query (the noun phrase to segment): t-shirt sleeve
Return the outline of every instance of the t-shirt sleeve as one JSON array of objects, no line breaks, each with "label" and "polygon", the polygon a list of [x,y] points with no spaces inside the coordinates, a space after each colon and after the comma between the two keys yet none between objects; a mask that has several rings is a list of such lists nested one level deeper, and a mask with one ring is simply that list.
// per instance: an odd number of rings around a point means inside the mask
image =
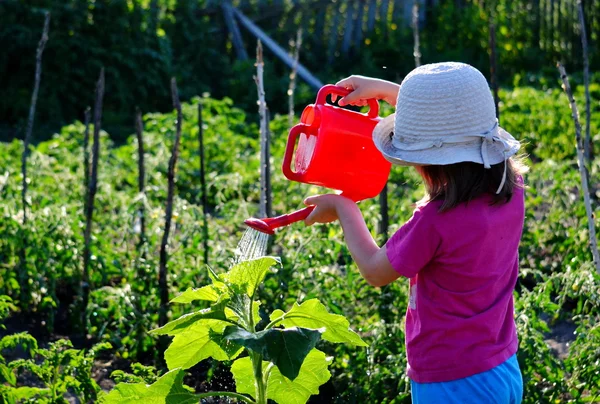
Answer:
[{"label": "t-shirt sleeve", "polygon": [[433,259],[439,247],[441,241],[441,237],[434,227],[434,223],[437,213],[435,207],[431,206],[425,206],[414,211],[413,215],[410,220],[403,225],[386,243],[386,252],[389,260],[393,268],[401,275],[408,278],[412,278]]}]

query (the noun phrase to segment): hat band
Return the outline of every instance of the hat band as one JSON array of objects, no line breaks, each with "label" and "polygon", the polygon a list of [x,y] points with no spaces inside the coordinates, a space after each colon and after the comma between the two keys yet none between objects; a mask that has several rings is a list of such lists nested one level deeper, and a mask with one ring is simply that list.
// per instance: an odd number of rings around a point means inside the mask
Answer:
[{"label": "hat band", "polygon": [[[440,148],[447,144],[471,143],[477,139],[481,139],[481,153],[483,164],[486,169],[490,169],[488,150],[488,144],[499,143],[502,147],[502,151],[504,158],[504,170],[502,180],[495,194],[499,194],[504,185],[506,180],[507,164],[507,154],[510,150],[510,145],[507,140],[498,135],[498,121],[496,120],[493,126],[488,131],[479,134],[459,135],[449,135],[443,138],[438,138],[431,140],[423,141],[423,137],[418,137],[402,135],[396,139],[393,133],[391,134],[392,142],[395,148],[404,151],[414,151],[425,150],[433,148]],[[416,141],[412,143],[400,143],[408,139]],[[392,140],[398,140],[395,142]]]}]

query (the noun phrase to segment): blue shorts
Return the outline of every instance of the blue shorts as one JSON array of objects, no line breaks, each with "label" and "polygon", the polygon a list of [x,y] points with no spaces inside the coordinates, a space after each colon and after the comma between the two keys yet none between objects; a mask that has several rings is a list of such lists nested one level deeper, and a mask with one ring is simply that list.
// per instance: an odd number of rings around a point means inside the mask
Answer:
[{"label": "blue shorts", "polygon": [[483,403],[506,404],[518,404],[522,402],[523,388],[522,376],[515,354],[505,362],[485,372],[464,378],[447,382],[431,383],[418,383],[411,381],[412,404],[432,404],[436,403],[453,404],[476,404]]}]

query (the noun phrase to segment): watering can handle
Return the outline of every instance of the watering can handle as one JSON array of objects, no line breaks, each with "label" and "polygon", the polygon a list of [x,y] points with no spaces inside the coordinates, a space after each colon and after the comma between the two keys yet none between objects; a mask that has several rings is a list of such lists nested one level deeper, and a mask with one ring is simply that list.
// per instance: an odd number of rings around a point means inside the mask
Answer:
[{"label": "watering can handle", "polygon": [[310,126],[301,123],[292,127],[289,133],[285,152],[282,166],[282,170],[287,179],[298,182],[302,182],[302,176],[298,173],[291,170],[291,164],[295,146],[299,134],[304,132],[305,133],[310,130]]},{"label": "watering can handle", "polygon": [[[323,105],[326,103],[326,99],[327,95],[333,94],[341,96],[345,96],[351,93],[351,91],[345,88],[329,84],[322,87],[317,94],[316,105]],[[370,108],[366,115],[371,119],[379,117],[379,103],[375,98],[367,100]]]}]

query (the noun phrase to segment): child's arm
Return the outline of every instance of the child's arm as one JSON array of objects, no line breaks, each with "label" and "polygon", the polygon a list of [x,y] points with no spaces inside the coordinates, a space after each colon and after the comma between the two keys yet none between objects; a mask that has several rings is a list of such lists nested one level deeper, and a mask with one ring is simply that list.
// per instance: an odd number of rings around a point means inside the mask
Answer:
[{"label": "child's arm", "polygon": [[370,233],[363,218],[360,210],[354,202],[340,195],[330,194],[310,197],[305,200],[305,204],[315,206],[315,208],[305,221],[308,226],[317,223],[328,223],[339,219],[344,233],[345,239],[351,254],[359,269],[361,274],[370,285],[377,286],[384,286],[398,278],[400,274],[394,270],[386,254],[386,247],[379,248]]},{"label": "child's arm", "polygon": [[344,87],[352,92],[338,101],[338,105],[342,106],[350,104],[362,106],[366,105],[369,99],[381,99],[395,107],[400,86],[395,83],[379,79],[356,75],[353,75],[336,83],[337,86]]}]

